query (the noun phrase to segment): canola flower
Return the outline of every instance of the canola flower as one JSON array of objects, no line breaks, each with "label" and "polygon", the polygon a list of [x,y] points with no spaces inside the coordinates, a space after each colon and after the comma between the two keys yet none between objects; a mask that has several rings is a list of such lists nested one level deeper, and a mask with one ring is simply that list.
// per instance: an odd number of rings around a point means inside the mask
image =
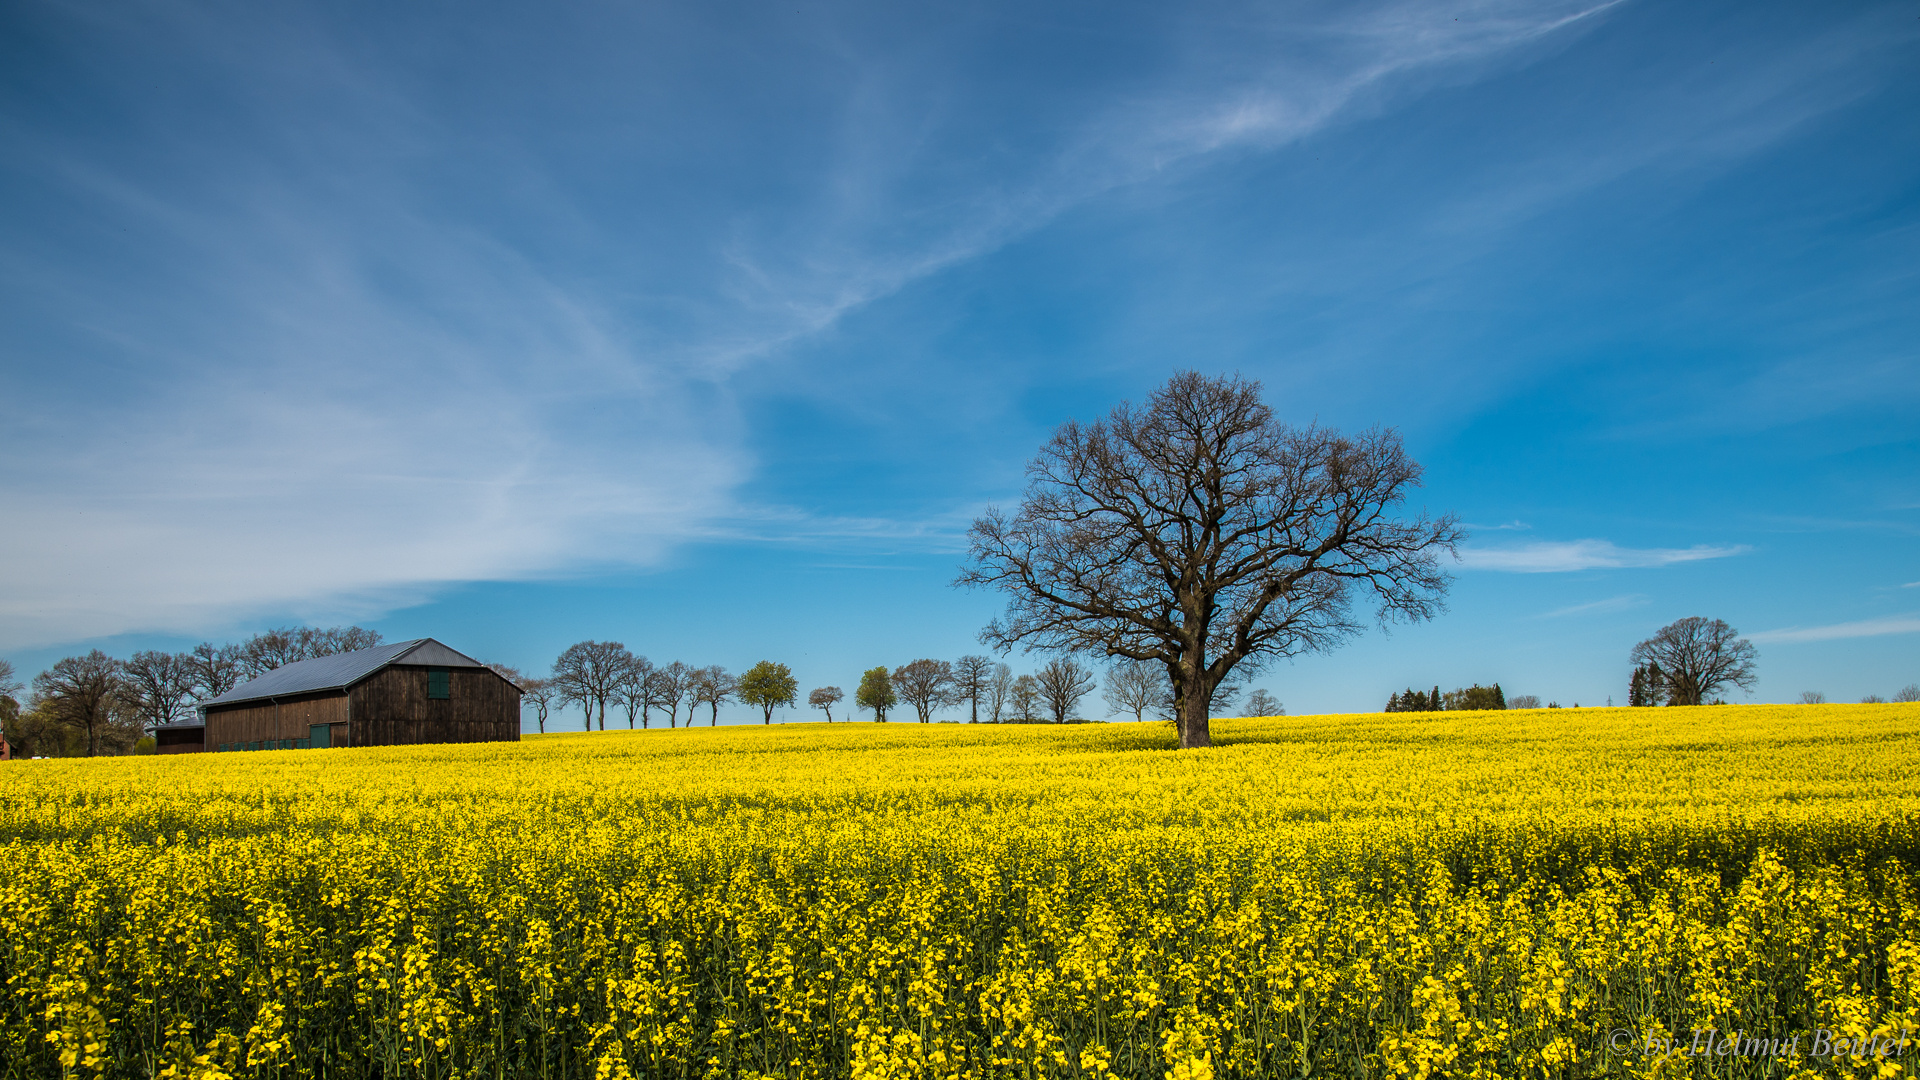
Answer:
[{"label": "canola flower", "polygon": [[[1166,726],[805,725],[539,737],[503,744],[11,763],[0,770],[0,1049],[6,1077],[1224,1077],[1903,1076],[1920,1056],[1920,917],[1913,868],[1920,853],[1920,705],[1864,705],[1418,713],[1217,721],[1215,749],[1176,753]],[[1802,1040],[1782,1055],[1694,1055],[1702,1030]],[[1816,1030],[1858,1052],[1814,1054]]]}]

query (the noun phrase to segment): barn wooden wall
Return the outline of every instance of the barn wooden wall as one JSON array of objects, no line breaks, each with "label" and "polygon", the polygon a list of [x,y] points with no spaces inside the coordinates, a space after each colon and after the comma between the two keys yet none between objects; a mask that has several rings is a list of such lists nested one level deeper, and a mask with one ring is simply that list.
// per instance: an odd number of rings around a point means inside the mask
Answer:
[{"label": "barn wooden wall", "polygon": [[183,729],[163,729],[156,732],[156,753],[161,754],[199,752],[209,748],[204,745],[205,728]]},{"label": "barn wooden wall", "polygon": [[458,742],[518,741],[520,734],[520,690],[488,669],[450,668],[450,697],[438,700],[427,698],[428,668],[396,665],[377,672],[351,689],[352,707],[351,743],[355,746]]},{"label": "barn wooden wall", "polygon": [[[311,724],[346,724],[348,700],[346,692],[333,691],[323,695],[291,700],[283,699],[278,706],[270,702],[257,702],[227,709],[208,709],[206,720],[205,750],[217,751],[221,744],[263,742],[271,740],[308,738]],[[345,729],[335,728],[336,737]]]}]

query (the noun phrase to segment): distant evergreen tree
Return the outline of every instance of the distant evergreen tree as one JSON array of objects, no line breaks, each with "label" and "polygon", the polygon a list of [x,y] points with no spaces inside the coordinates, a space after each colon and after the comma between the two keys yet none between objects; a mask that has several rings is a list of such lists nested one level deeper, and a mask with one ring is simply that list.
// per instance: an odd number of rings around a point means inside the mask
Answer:
[{"label": "distant evergreen tree", "polygon": [[[1441,711],[1448,707],[1447,700],[1450,695],[1442,695],[1437,686],[1429,693],[1408,688],[1402,693],[1391,695],[1384,712],[1414,712]],[[1461,708],[1504,708],[1504,698],[1498,695],[1498,688],[1481,688],[1476,685],[1474,689],[1478,696],[1474,699],[1481,704],[1455,706]],[[1496,700],[1503,702],[1497,706],[1491,703]],[[1467,691],[1456,691],[1457,695]]]},{"label": "distant evergreen tree", "polygon": [[1668,678],[1656,662],[1651,661],[1635,668],[1630,682],[1629,693],[1629,707],[1651,707],[1665,704],[1669,696]]},{"label": "distant evergreen tree", "polygon": [[1493,707],[1503,711],[1508,708],[1504,694],[1497,680],[1492,689],[1495,703]]}]

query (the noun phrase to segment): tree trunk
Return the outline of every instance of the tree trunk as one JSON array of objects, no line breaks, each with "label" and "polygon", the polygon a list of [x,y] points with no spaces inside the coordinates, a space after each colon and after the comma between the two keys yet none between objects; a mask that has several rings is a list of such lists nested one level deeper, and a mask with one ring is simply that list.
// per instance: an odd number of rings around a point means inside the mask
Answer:
[{"label": "tree trunk", "polygon": [[1212,746],[1210,735],[1208,709],[1210,694],[1190,691],[1182,703],[1182,722],[1180,726],[1180,744],[1182,749],[1203,748]]}]

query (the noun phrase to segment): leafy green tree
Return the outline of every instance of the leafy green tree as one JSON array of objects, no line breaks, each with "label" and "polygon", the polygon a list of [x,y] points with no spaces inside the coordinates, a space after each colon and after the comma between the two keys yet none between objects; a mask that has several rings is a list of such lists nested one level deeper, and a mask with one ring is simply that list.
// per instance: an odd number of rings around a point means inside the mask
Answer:
[{"label": "leafy green tree", "polygon": [[884,665],[866,671],[856,692],[856,706],[874,710],[876,722],[886,722],[886,711],[894,706],[898,700],[893,687],[890,672]]},{"label": "leafy green tree", "polygon": [[1445,710],[1506,710],[1505,696],[1497,683],[1490,687],[1483,687],[1476,683],[1469,688],[1460,688],[1443,695],[1441,704]]},{"label": "leafy green tree", "polygon": [[762,660],[739,678],[737,694],[742,703],[762,708],[763,712],[763,724],[770,724],[772,711],[778,707],[789,707],[794,704],[797,694],[797,681],[786,664]]}]

